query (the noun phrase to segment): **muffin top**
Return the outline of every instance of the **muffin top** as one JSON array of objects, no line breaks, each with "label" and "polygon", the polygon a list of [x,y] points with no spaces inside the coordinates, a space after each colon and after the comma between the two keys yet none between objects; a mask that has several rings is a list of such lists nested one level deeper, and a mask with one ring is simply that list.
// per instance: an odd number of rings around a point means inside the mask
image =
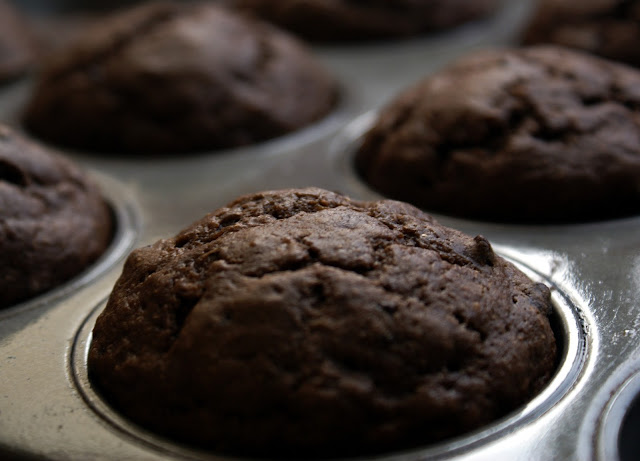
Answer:
[{"label": "muffin top", "polygon": [[449,28],[486,15],[493,11],[499,2],[495,0],[379,0],[364,2],[357,0],[280,0],[276,2],[271,0],[223,0],[229,5],[267,20],[293,32],[302,37],[316,41],[347,41],[405,37]]},{"label": "muffin top", "polygon": [[0,125],[0,258],[3,266],[0,278],[0,308],[4,308],[33,297],[62,283],[82,271],[104,251],[111,239],[113,226],[110,212],[98,189],[77,166],[59,156],[25,140],[4,125]]},{"label": "muffin top", "polygon": [[23,17],[6,1],[0,0],[0,84],[13,79],[23,74],[30,69],[34,62],[36,55],[36,43]]},{"label": "muffin top", "polygon": [[169,153],[226,148],[258,142],[301,128],[326,115],[336,103],[336,83],[304,47],[291,37],[269,26],[242,17],[210,3],[152,2],[116,13],[90,29],[78,41],[51,57],[35,89],[25,113],[25,124],[32,132],[49,141],[70,147],[109,152],[138,153]]},{"label": "muffin top", "polygon": [[91,380],[114,407],[139,424],[173,438],[234,455],[310,457],[367,454],[427,444],[476,429],[516,409],[541,389],[553,372],[557,346],[547,318],[552,308],[548,287],[534,282],[495,253],[484,237],[470,237],[439,224],[413,206],[394,201],[360,202],[324,190],[312,188],[266,192],[245,196],[203,218],[173,237],[132,252],[94,329],[88,363]]},{"label": "muffin top", "polygon": [[569,0],[541,0],[523,36],[524,44],[551,43],[578,49],[636,66],[640,66],[640,48],[638,44],[640,37],[640,0],[585,0],[580,2]]},{"label": "muffin top", "polygon": [[411,202],[430,211],[483,220],[532,223],[588,221],[637,214],[640,207],[640,73],[632,68],[558,47],[549,46],[509,50],[482,51],[468,56],[406,90],[380,112],[374,125],[365,135],[356,155],[356,168],[367,183],[387,196]]}]

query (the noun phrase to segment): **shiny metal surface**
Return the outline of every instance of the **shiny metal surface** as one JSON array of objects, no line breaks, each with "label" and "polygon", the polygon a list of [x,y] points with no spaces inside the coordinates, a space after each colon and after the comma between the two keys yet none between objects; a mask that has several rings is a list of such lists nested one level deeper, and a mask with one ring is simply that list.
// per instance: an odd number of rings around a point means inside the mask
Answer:
[{"label": "shiny metal surface", "polygon": [[[86,372],[86,355],[91,329],[130,249],[173,234],[194,220],[242,194],[260,190],[313,185],[339,191],[360,199],[377,198],[353,173],[349,160],[356,142],[372,118],[373,111],[407,85],[462,54],[475,49],[513,43],[531,8],[531,1],[506,0],[502,11],[490,20],[437,36],[395,43],[319,48],[314,50],[341,80],[346,99],[335,113],[317,125],[289,136],[249,148],[157,158],[129,158],[64,151],[95,175],[113,206],[119,225],[118,236],[108,254],[90,270],[63,287],[37,299],[0,312],[0,458],[40,458],[62,460],[224,459],[166,441],[126,422],[93,391]],[[536,226],[501,225],[436,216],[442,223],[474,235],[483,234],[500,254],[512,260],[532,277],[551,285],[556,312],[554,322],[563,357],[555,377],[543,393],[517,412],[477,432],[437,446],[379,457],[386,460],[453,459],[476,460],[607,460],[616,458],[618,431],[626,409],[639,390],[640,363],[640,217],[580,225]],[[0,119],[19,128],[20,112],[30,90],[29,80],[0,89]]]}]

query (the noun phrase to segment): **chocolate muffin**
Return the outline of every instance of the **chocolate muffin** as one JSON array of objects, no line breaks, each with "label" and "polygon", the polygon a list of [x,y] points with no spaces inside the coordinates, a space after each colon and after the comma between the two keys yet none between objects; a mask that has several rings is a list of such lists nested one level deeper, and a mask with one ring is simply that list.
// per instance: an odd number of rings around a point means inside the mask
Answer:
[{"label": "chocolate muffin", "polygon": [[395,201],[358,202],[319,188],[265,192],[241,197],[170,238],[132,252],[94,329],[88,362],[91,382],[118,411],[137,423],[167,436],[229,454],[268,457],[340,456],[375,453],[427,444],[468,432],[506,415],[527,401],[546,384],[554,370],[557,346],[548,319],[552,307],[548,288],[531,280],[496,254],[483,236],[473,238],[439,224],[411,205]]},{"label": "chocolate muffin", "polygon": [[43,73],[26,110],[25,124],[32,132],[48,141],[69,147],[109,152],[134,153],[172,153],[226,148],[258,142],[296,130],[321,118],[333,108],[336,101],[336,83],[304,47],[291,37],[265,24],[249,20],[210,3],[187,3],[153,2],[117,13],[86,32],[81,40],[53,57]]},{"label": "chocolate muffin", "polygon": [[566,49],[550,46],[513,50],[483,51],[464,58],[406,90],[380,112],[372,128],[364,135],[355,157],[355,168],[366,182],[386,196],[408,201],[430,211],[474,219],[507,222],[538,223],[591,221],[635,214],[640,210],[640,73],[632,68]]},{"label": "chocolate muffin", "polygon": [[33,297],[63,283],[79,273],[98,258],[110,243],[112,232],[112,221],[110,212],[96,187],[79,168],[66,159],[32,144],[0,124],[0,258],[2,265],[0,280],[0,308],[5,308]]},{"label": "chocolate muffin", "polygon": [[449,28],[485,16],[496,9],[499,0],[381,0],[364,2],[353,0],[280,0],[276,2],[271,0],[225,0],[233,7],[265,19],[291,31],[304,38],[316,41],[348,41],[412,36]]},{"label": "chocolate muffin", "polygon": [[34,62],[36,54],[36,48],[35,41],[24,19],[7,1],[0,0],[0,84],[16,78],[23,74],[30,69]]},{"label": "chocolate muffin", "polygon": [[524,34],[523,39],[525,44],[533,44],[550,43],[575,48],[636,66],[640,65],[640,1],[632,0],[587,0],[578,2],[570,0],[541,0],[533,17]]}]

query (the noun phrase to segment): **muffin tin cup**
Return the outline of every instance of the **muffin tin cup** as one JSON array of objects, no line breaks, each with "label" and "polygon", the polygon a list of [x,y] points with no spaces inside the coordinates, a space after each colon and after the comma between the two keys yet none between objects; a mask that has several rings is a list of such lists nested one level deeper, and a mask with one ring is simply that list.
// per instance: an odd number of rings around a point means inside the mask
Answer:
[{"label": "muffin tin cup", "polygon": [[[584,318],[579,307],[572,302],[568,295],[553,287],[553,283],[516,260],[508,258],[532,279],[552,286],[552,300],[554,311],[551,317],[552,327],[557,340],[559,355],[557,368],[550,382],[540,393],[524,406],[511,414],[487,426],[468,434],[436,445],[415,449],[403,453],[381,455],[382,459],[395,460],[440,459],[468,453],[477,448],[495,441],[541,417],[559,401],[564,397],[578,379],[588,356],[588,345]],[[160,454],[168,454],[182,458],[198,460],[228,459],[207,451],[198,450],[176,443],[156,435],[127,420],[109,405],[91,384],[87,363],[93,328],[97,318],[107,304],[105,300],[94,308],[78,330],[69,353],[69,363],[70,379],[86,404],[119,436],[130,439],[134,443],[146,446]]]},{"label": "muffin tin cup", "polygon": [[637,371],[620,387],[606,407],[604,411],[598,433],[597,452],[601,459],[619,459],[623,461],[630,461],[636,458],[640,450],[640,443],[637,437],[640,426],[640,371]]},{"label": "muffin tin cup", "polygon": [[600,388],[584,417],[579,436],[579,456],[591,456],[599,460],[612,460],[629,461],[635,459],[640,451],[640,440],[637,435],[640,428],[640,356],[636,352],[633,359],[625,362],[619,367],[612,374]]},{"label": "muffin tin cup", "polygon": [[[461,55],[477,49],[513,43],[532,8],[533,0],[508,0],[494,17],[438,35],[395,42],[314,48],[317,55],[338,77],[345,99],[333,114],[304,130],[262,144],[219,152],[203,152],[172,156],[137,158],[77,151],[61,151],[95,173],[119,225],[115,240],[103,258],[68,284],[36,299],[0,312],[0,458],[71,459],[234,459],[176,444],[136,426],[114,411],[91,386],[85,362],[93,325],[120,272],[124,256],[132,249],[172,235],[198,218],[243,194],[269,189],[315,186],[342,192],[357,199],[377,199],[382,197],[363,183],[352,168],[353,151],[361,135],[372,122],[377,109],[400,90]],[[533,226],[498,224],[434,215],[442,223],[472,235],[483,234],[499,254],[515,263],[531,277],[551,287],[554,307],[553,322],[561,356],[556,373],[547,387],[527,404],[499,421],[450,441],[403,452],[380,455],[377,459],[402,460],[435,459],[517,459],[608,460],[617,455],[614,445],[630,411],[636,411],[640,346],[640,276],[640,217],[576,225]],[[20,116],[33,82],[26,79],[0,89],[0,119],[20,128]]]},{"label": "muffin tin cup", "polygon": [[116,179],[93,172],[93,177],[97,182],[110,209],[114,224],[113,237],[109,245],[101,256],[80,273],[69,280],[39,295],[13,306],[0,310],[0,323],[7,317],[22,314],[26,311],[42,308],[64,302],[64,298],[80,290],[105,274],[124,258],[133,247],[141,226],[140,214],[137,205],[131,198],[130,191]]}]

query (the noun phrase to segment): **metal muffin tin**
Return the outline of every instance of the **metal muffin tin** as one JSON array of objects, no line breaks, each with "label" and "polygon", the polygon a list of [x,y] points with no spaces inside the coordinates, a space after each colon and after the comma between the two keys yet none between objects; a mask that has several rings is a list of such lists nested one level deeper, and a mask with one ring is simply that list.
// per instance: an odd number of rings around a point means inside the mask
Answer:
[{"label": "metal muffin tin", "polygon": [[[476,49],[514,44],[532,8],[532,0],[505,0],[499,12],[489,19],[434,36],[394,42],[313,48],[315,52],[342,82],[343,100],[334,113],[314,126],[269,142],[240,149],[153,158],[99,155],[76,151],[61,151],[88,169],[101,186],[117,221],[117,234],[108,252],[83,274],[63,286],[28,302],[0,311],[0,459],[108,460],[177,459],[234,459],[172,443],[130,423],[110,407],[92,387],[87,375],[86,358],[93,324],[121,270],[124,259],[131,249],[174,234],[186,225],[244,193],[268,189],[313,186],[339,191],[358,199],[381,198],[354,174],[351,160],[360,136],[372,122],[376,110],[403,88],[461,55]],[[544,391],[521,409],[477,431],[443,443],[403,452],[382,455],[375,459],[402,461],[431,459],[624,460],[640,452],[637,436],[640,416],[640,296],[640,217],[577,225],[527,226],[485,223],[435,215],[440,222],[473,235],[483,234],[500,254],[514,262],[531,277],[551,286],[555,311],[553,321],[561,356],[556,374]],[[20,129],[20,115],[33,82],[26,79],[0,89],[0,120]]]}]

